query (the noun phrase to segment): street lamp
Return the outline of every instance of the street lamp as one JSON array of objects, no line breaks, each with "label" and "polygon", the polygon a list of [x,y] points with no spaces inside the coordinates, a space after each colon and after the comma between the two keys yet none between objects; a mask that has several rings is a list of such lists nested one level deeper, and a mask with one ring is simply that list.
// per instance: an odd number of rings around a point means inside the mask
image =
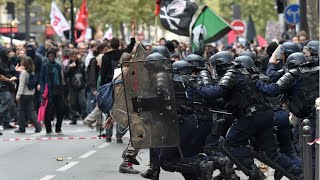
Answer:
[{"label": "street lamp", "polygon": [[13,46],[13,38],[12,35],[13,37],[12,33],[12,29],[16,22],[14,20],[10,20],[10,45]]}]

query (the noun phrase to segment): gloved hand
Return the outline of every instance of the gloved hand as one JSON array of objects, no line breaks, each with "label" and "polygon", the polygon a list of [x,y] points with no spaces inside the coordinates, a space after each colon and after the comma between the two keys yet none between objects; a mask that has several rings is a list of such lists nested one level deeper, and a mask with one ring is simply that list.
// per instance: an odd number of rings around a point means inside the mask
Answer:
[{"label": "gloved hand", "polygon": [[190,87],[194,89],[195,88],[197,84],[196,85],[196,80],[192,79],[188,76],[183,75],[185,76],[180,76],[183,83],[184,83],[185,87],[185,88]]},{"label": "gloved hand", "polygon": [[255,73],[251,75],[251,78],[255,84],[259,79],[259,74]]}]

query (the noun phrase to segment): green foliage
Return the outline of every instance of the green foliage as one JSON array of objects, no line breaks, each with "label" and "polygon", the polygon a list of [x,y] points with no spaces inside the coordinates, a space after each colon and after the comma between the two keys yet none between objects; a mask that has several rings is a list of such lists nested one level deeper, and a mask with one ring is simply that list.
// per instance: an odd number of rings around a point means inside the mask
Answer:
[{"label": "green foliage", "polygon": [[233,17],[232,16],[232,6],[235,2],[241,6],[241,15],[242,19],[247,21],[250,14],[252,16],[258,34],[262,35],[263,36],[265,35],[266,25],[268,20],[277,20],[277,13],[275,9],[274,8],[275,4],[274,1],[256,0],[205,0],[205,3],[214,10],[228,22],[231,22]]},{"label": "green foliage", "polygon": [[[154,20],[155,18],[153,13],[155,5],[155,0],[87,0],[87,4],[89,13],[89,24],[95,27],[101,24],[108,24],[112,25],[116,32],[119,28],[121,22],[129,24],[131,19],[136,19],[139,24],[145,23],[146,24],[154,24]],[[49,23],[50,17],[49,17],[51,6],[51,1],[47,0],[32,0],[31,6],[39,6],[43,7],[43,13],[42,15],[47,23]],[[70,20],[70,13],[68,10],[70,7],[70,0],[55,0],[56,4],[65,15],[67,20]],[[16,3],[16,12],[24,13],[25,4],[25,0],[9,0]],[[75,17],[81,5],[82,0],[73,0],[74,4],[74,8],[76,8]],[[0,4],[5,2],[5,0],[0,0]]]}]

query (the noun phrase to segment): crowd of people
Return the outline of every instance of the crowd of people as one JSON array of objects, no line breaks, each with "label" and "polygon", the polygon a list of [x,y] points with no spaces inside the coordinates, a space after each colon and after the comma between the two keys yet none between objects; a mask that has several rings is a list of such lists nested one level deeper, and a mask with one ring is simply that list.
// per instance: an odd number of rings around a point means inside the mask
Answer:
[{"label": "crowd of people", "polygon": [[[266,152],[262,160],[268,159],[273,163],[282,176],[302,178],[301,161],[298,155],[299,149],[291,139],[291,126],[297,127],[298,122],[293,120],[293,115],[299,118],[314,118],[311,112],[306,113],[292,112],[293,105],[286,107],[281,104],[287,100],[283,96],[281,100],[264,97],[285,94],[291,96],[301,89],[305,89],[306,84],[300,82],[304,77],[294,80],[297,75],[291,70],[305,64],[313,64],[306,67],[318,67],[318,61],[319,41],[310,40],[303,30],[289,40],[282,39],[271,42],[265,47],[258,47],[253,44],[245,45],[237,43],[226,46],[213,43],[192,52],[188,44],[163,38],[154,44],[143,45],[146,52],[150,54],[149,60],[154,60],[160,56],[153,56],[156,52],[161,55],[163,59],[171,60],[174,74],[180,78],[174,82],[183,84],[182,94],[187,94],[187,97],[181,97],[184,104],[177,104],[178,113],[182,118],[180,133],[180,150],[167,148],[151,149],[150,168],[140,176],[150,179],[159,179],[160,167],[165,170],[180,172],[187,179],[210,179],[213,170],[219,169],[221,173],[218,178],[237,178],[231,166],[227,167],[216,160],[223,157],[225,162],[229,159],[234,163],[252,179],[263,179],[264,176],[255,165],[245,147],[252,136],[256,136],[256,143],[249,143],[255,150]],[[130,43],[127,45],[117,38],[74,45],[69,42],[57,43],[49,39],[42,45],[32,40],[22,45],[3,44],[0,49],[0,121],[4,129],[14,129],[13,122],[19,125],[14,133],[24,133],[29,122],[33,123],[36,134],[42,131],[38,110],[45,105],[44,123],[47,135],[53,135],[52,121],[56,120],[54,132],[62,135],[62,119],[71,120],[70,124],[75,125],[79,119],[83,120],[84,124],[92,128],[105,129],[106,142],[111,142],[114,121],[109,114],[103,115],[96,104],[97,90],[114,79],[114,70],[120,67],[120,60],[126,53],[130,61],[135,53],[139,43],[135,41],[135,25],[132,23]],[[123,154],[124,161],[120,166],[119,171],[123,173],[140,173],[132,168],[132,164],[140,164],[135,158],[138,152],[130,144]],[[214,108],[233,114],[224,117],[225,123],[216,127],[217,123],[212,122],[212,113],[208,110],[212,103]],[[117,124],[116,129],[117,142],[122,144],[122,137],[128,129]],[[220,136],[224,137],[227,148],[223,151],[217,148]],[[276,125],[278,129],[276,133],[281,155],[273,142],[273,129]],[[197,99],[209,103],[195,106],[189,102]],[[314,98],[318,96],[317,91],[308,102],[308,108],[313,106]],[[311,82],[315,78],[311,78],[310,83],[316,84],[320,82]],[[269,106],[267,100],[272,102],[273,107]],[[291,121],[289,123],[289,111],[291,111]],[[179,158],[182,152],[184,159]],[[199,156],[199,152],[207,155]],[[195,76],[199,79],[189,79]],[[226,174],[227,168],[231,174]],[[252,86],[251,81],[257,86]],[[219,111],[216,116],[220,117]]]}]

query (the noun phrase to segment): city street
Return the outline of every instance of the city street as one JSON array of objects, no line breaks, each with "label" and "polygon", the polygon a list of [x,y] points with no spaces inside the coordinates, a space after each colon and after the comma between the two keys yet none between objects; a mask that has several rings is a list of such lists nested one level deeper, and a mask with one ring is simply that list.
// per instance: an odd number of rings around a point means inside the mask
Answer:
[{"label": "city street", "polygon": [[[142,179],[140,175],[122,174],[117,171],[122,160],[121,156],[122,152],[126,147],[129,137],[127,133],[123,139],[125,144],[117,144],[114,138],[112,143],[105,143],[105,139],[99,139],[97,136],[98,132],[85,127],[81,122],[76,125],[70,125],[65,120],[62,127],[64,135],[62,136],[55,135],[47,136],[44,131],[38,134],[33,133],[34,127],[27,128],[27,133],[23,134],[16,134],[11,130],[1,130],[5,134],[0,137],[0,172],[2,180],[47,180],[51,179],[60,180],[67,180],[71,179],[80,180],[103,180],[107,179],[128,180],[135,180]],[[140,171],[145,171],[148,167],[148,150],[141,150],[139,156],[140,166],[134,166],[134,168]],[[184,178],[178,173],[172,173],[161,171],[160,179],[172,179],[179,180]],[[236,172],[241,176],[241,179],[247,179],[240,171]],[[269,175],[268,180],[274,179]],[[270,175],[273,173],[269,172]]]}]

